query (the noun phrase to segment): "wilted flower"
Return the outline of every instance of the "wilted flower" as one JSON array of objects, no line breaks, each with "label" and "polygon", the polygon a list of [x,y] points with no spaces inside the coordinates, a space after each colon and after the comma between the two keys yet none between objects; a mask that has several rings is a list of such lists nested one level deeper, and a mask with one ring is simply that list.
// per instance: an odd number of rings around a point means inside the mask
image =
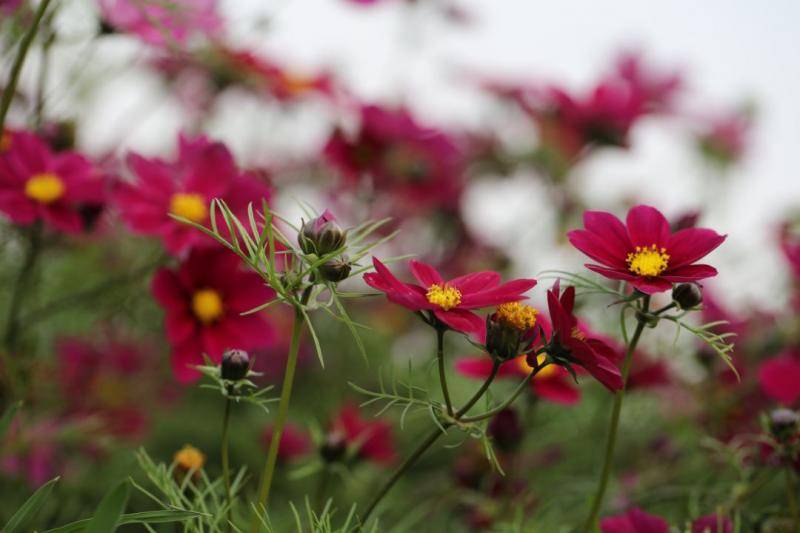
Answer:
[{"label": "wilted flower", "polygon": [[727,237],[709,229],[699,228],[688,228],[672,233],[667,220],[656,208],[640,204],[628,212],[626,224],[610,213],[595,211],[584,212],[584,229],[569,231],[568,236],[571,244],[601,265],[587,263],[586,267],[611,279],[627,281],[635,288],[644,293],[651,294],[671,289],[674,283],[689,282],[715,276],[718,271],[709,265],[693,264],[718,247]]},{"label": "wilted flower", "polygon": [[140,0],[99,0],[101,15],[105,24],[119,31],[135,34],[144,41],[150,44],[168,47],[187,44],[188,40],[194,36],[217,37],[223,28],[223,21],[218,11],[217,0],[171,0],[167,2]]},{"label": "wilted flower", "polygon": [[429,311],[440,322],[457,331],[480,336],[485,330],[485,322],[471,311],[472,310],[525,299],[524,293],[536,285],[536,279],[517,279],[502,284],[499,273],[487,271],[469,274],[445,281],[432,266],[412,259],[409,264],[412,273],[420,285],[410,284],[401,282],[376,258],[372,258],[376,272],[364,274],[365,283],[386,294],[388,299],[413,311]]},{"label": "wilted flower", "polygon": [[242,271],[239,259],[231,251],[219,250],[193,251],[177,270],[162,268],[155,274],[152,284],[153,295],[165,311],[165,323],[167,335],[172,347],[172,366],[175,377],[182,382],[188,382],[198,378],[200,374],[193,366],[203,364],[203,354],[207,355],[212,361],[219,363],[225,351],[233,345],[249,350],[268,346],[275,338],[275,333],[263,316],[258,314],[241,314],[274,298],[274,292],[266,286],[256,273]]}]

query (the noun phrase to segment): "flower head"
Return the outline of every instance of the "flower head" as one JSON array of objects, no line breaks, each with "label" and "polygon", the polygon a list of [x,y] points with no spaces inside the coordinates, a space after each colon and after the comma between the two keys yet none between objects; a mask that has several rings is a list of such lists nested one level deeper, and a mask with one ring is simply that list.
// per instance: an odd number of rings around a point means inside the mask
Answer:
[{"label": "flower head", "polygon": [[718,247],[727,237],[709,229],[689,228],[672,233],[667,220],[658,210],[650,206],[640,205],[630,209],[625,225],[611,213],[592,211],[584,213],[584,229],[569,232],[568,237],[572,245],[600,264],[587,264],[586,267],[609,278],[626,281],[643,293],[651,294],[671,289],[674,283],[691,282],[715,276],[718,271],[709,265],[693,264]]},{"label": "flower head", "polygon": [[768,397],[786,406],[794,406],[800,398],[800,353],[786,352],[763,362],[759,368],[758,379],[763,393]]},{"label": "flower head", "polygon": [[343,406],[332,422],[329,433],[342,439],[345,445],[357,458],[369,460],[379,464],[388,464],[394,461],[396,457],[396,453],[394,445],[391,424],[386,421],[362,418],[357,406],[348,403]]},{"label": "flower head", "polygon": [[[289,422],[283,428],[278,449],[278,460],[286,462],[291,462],[308,454],[311,450],[311,439],[308,433],[302,428]],[[266,428],[262,434],[261,440],[265,447],[265,451],[269,446],[273,436],[273,427]]]},{"label": "flower head", "polygon": [[203,354],[207,355],[214,363],[219,363],[225,351],[232,347],[249,350],[265,347],[274,341],[275,334],[269,323],[259,313],[241,316],[243,312],[254,308],[273,298],[275,293],[266,286],[257,274],[241,270],[239,259],[227,250],[193,251],[177,270],[163,268],[155,274],[152,284],[152,291],[157,301],[165,310],[165,324],[168,338],[172,347],[172,364],[175,377],[182,382],[189,382],[201,376],[192,366],[203,364]]},{"label": "flower head", "polygon": [[432,266],[415,260],[409,262],[410,270],[420,285],[400,282],[378,258],[373,258],[375,272],[364,274],[365,283],[386,294],[389,300],[413,311],[428,311],[439,321],[454,330],[478,336],[485,332],[485,322],[470,310],[499,305],[525,299],[524,293],[536,285],[536,279],[518,279],[501,284],[501,277],[497,272],[486,271],[469,274],[445,281]]}]

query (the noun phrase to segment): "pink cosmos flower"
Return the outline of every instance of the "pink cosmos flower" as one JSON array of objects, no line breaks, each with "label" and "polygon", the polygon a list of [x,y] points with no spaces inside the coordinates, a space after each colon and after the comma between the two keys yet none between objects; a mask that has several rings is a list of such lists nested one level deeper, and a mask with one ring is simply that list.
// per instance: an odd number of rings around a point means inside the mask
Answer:
[{"label": "pink cosmos flower", "polygon": [[762,362],[758,372],[759,383],[764,394],[770,398],[786,406],[791,407],[800,399],[800,352],[788,351]]},{"label": "pink cosmos flower", "polygon": [[656,208],[640,204],[628,212],[626,224],[610,213],[595,211],[584,212],[584,229],[569,231],[568,237],[572,245],[600,264],[587,264],[586,267],[611,279],[628,281],[635,289],[647,294],[653,294],[671,289],[673,283],[696,281],[715,276],[718,271],[709,265],[693,264],[718,247],[727,237],[709,229],[699,228],[688,228],[672,233],[667,220]]},{"label": "pink cosmos flower", "polygon": [[445,281],[432,266],[415,260],[409,262],[410,268],[419,285],[400,282],[377,258],[373,258],[373,264],[376,272],[364,274],[364,280],[368,285],[386,294],[388,299],[413,311],[429,311],[438,320],[454,330],[469,334],[480,335],[485,329],[485,321],[472,312],[472,310],[525,299],[524,294],[538,283],[533,279],[518,279],[501,284],[501,277],[497,272],[486,271],[469,274]]},{"label": "pink cosmos flower", "polygon": [[[136,154],[129,154],[127,161],[136,178],[134,183],[120,183],[115,195],[115,201],[125,221],[135,233],[147,235],[156,235],[162,238],[167,249],[175,255],[185,254],[192,247],[217,247],[217,242],[196,229],[171,218],[170,214],[177,215],[199,224],[208,225],[210,216],[209,205],[211,200],[216,198],[223,199],[237,216],[245,216],[248,203],[260,206],[261,200],[270,196],[270,190],[268,186],[251,175],[239,171],[230,152],[223,144],[209,141],[206,137],[191,139],[181,135],[179,139],[179,152],[176,161],[169,162],[156,158],[148,159]],[[224,223],[220,215],[218,222],[224,228]]]},{"label": "pink cosmos flower", "polygon": [[602,533],[669,533],[669,525],[666,520],[658,516],[648,514],[640,509],[634,508],[624,514],[611,517],[603,518],[600,522],[600,529]]},{"label": "pink cosmos flower", "polygon": [[332,422],[329,430],[330,434],[343,437],[346,446],[355,450],[357,458],[364,459],[383,465],[391,464],[395,459],[397,455],[394,445],[394,440],[390,423],[385,421],[373,419],[363,419],[357,406],[348,402],[340,410]]},{"label": "pink cosmos flower", "polygon": [[81,206],[103,202],[104,184],[95,172],[91,163],[82,155],[69,151],[54,153],[42,139],[32,133],[23,131],[5,131],[0,142],[0,209],[12,222],[22,225],[29,225],[41,220],[53,229],[67,233],[79,233],[84,227],[81,215]]},{"label": "pink cosmos flower", "polygon": [[463,185],[463,155],[453,140],[441,131],[420,125],[406,109],[389,109],[373,105],[365,105],[360,108],[360,125],[357,131],[351,135],[340,129],[335,130],[324,148],[324,155],[331,164],[339,170],[348,185],[363,186],[365,176],[371,181],[376,193],[392,204],[385,214],[414,213],[433,208],[455,209],[458,205]]},{"label": "pink cosmos flower", "polygon": [[240,259],[226,249],[192,251],[176,270],[163,268],[156,272],[152,282],[152,293],[165,312],[165,325],[168,339],[172,347],[172,366],[175,377],[181,382],[186,383],[196,380],[201,374],[192,366],[204,364],[203,355],[207,355],[214,363],[219,363],[225,349],[235,348],[249,351],[267,346],[275,340],[275,332],[261,314],[241,315],[246,312],[274,298],[274,291],[267,287],[256,273],[241,270]]},{"label": "pink cosmos flower", "polygon": [[158,46],[186,45],[189,39],[196,36],[212,38],[219,36],[224,25],[218,10],[218,0],[171,0],[167,1],[151,0],[98,0],[103,21],[119,31],[135,34],[146,43]]}]

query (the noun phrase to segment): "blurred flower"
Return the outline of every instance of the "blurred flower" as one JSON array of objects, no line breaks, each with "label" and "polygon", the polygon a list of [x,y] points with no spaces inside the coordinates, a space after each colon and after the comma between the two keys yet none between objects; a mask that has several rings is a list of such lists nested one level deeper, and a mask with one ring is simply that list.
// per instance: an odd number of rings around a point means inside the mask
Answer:
[{"label": "blurred flower", "polygon": [[642,103],[643,111],[650,112],[663,112],[672,110],[676,95],[683,88],[683,80],[679,72],[659,72],[646,65],[641,53],[628,51],[619,55],[616,61],[614,75],[627,82],[633,94]]},{"label": "blurred flower", "polygon": [[702,130],[697,136],[697,144],[702,154],[711,161],[723,167],[727,167],[741,160],[746,150],[753,124],[753,111],[749,108],[744,108],[708,119]]},{"label": "blurred flower", "polygon": [[376,258],[372,258],[376,272],[364,274],[365,283],[386,294],[388,299],[413,311],[429,311],[441,322],[454,330],[480,336],[485,330],[485,322],[470,310],[499,305],[504,303],[525,299],[524,293],[536,285],[536,279],[520,279],[500,284],[501,279],[499,273],[487,271],[468,274],[445,282],[433,266],[414,260],[409,261],[411,271],[420,285],[410,284],[401,282]]},{"label": "blurred flower", "polygon": [[79,208],[88,203],[103,203],[104,183],[95,172],[91,163],[83,156],[74,152],[53,153],[44,140],[31,133],[22,131],[10,132],[6,131],[3,138],[4,149],[0,151],[0,209],[14,224],[29,225],[42,219],[49,227],[68,233],[78,233],[84,228]]},{"label": "blurred flower", "polygon": [[145,42],[154,45],[168,47],[187,44],[190,38],[200,36],[211,38],[219,36],[223,27],[223,21],[218,11],[218,0],[171,0],[167,2],[156,0],[99,0],[100,11],[104,23],[120,31],[135,34]]},{"label": "blurred flower", "polygon": [[795,280],[800,280],[800,232],[794,231],[794,223],[786,222],[781,227],[779,235],[780,247],[788,263]]},{"label": "blurred flower", "polygon": [[331,164],[338,169],[348,185],[361,188],[365,177],[371,181],[375,191],[384,200],[376,207],[383,211],[375,216],[401,216],[412,214],[419,216],[429,209],[455,210],[458,206],[463,186],[463,155],[453,140],[441,131],[420,125],[405,108],[393,110],[373,105],[363,105],[360,110],[360,126],[352,136],[340,129],[335,130],[324,148],[324,155]]},{"label": "blurred flower", "polygon": [[[170,163],[157,158],[148,159],[133,153],[128,156],[127,163],[136,176],[135,183],[120,183],[114,198],[123,218],[134,232],[146,235],[156,235],[162,238],[167,249],[175,255],[184,254],[191,248],[197,246],[214,247],[219,246],[215,241],[198,230],[171,218],[170,214],[178,215],[198,224],[208,225],[210,216],[209,207],[210,201],[216,198],[224,200],[236,216],[244,216],[249,203],[260,205],[261,200],[270,198],[270,188],[251,175],[238,170],[231,154],[223,144],[209,141],[205,136],[191,139],[180,135],[178,159]],[[225,227],[220,214],[219,227]]]},{"label": "blurred flower", "polygon": [[186,444],[174,454],[173,459],[175,466],[173,473],[178,484],[183,484],[185,477],[191,473],[192,479],[196,480],[200,478],[200,471],[203,467],[207,457],[197,448],[191,445]]},{"label": "blurred flower", "polygon": [[638,290],[647,294],[657,293],[671,289],[673,283],[695,281],[715,276],[718,271],[709,265],[693,264],[722,244],[726,237],[710,229],[698,228],[689,228],[672,233],[667,220],[656,208],[640,204],[628,212],[626,225],[610,213],[595,211],[584,212],[584,230],[574,230],[567,233],[571,244],[601,265],[587,263],[586,267],[611,279],[627,281]]},{"label": "blurred flower", "polygon": [[619,370],[613,361],[618,357],[613,348],[598,338],[591,337],[584,331],[580,329],[577,319],[574,314],[575,287],[570,285],[562,294],[558,280],[547,293],[547,298],[550,317],[552,324],[552,334],[547,345],[547,353],[559,363],[576,364],[582,367],[611,391],[623,388],[623,381]]},{"label": "blurred flower", "polygon": [[692,521],[691,533],[733,533],[733,524],[729,518],[715,514],[710,514]]},{"label": "blurred flower", "polygon": [[487,434],[500,449],[504,451],[513,451],[520,445],[524,434],[524,430],[520,422],[518,412],[514,409],[509,407],[504,409],[492,418],[487,427]]},{"label": "blurred flower", "polygon": [[12,15],[22,4],[24,0],[0,0],[0,12],[4,13],[7,15]]},{"label": "blurred flower", "polygon": [[332,422],[328,433],[342,437],[347,447],[357,458],[372,461],[379,464],[385,465],[394,461],[397,456],[394,445],[391,424],[385,421],[373,419],[368,420],[361,418],[359,409],[356,405],[348,403],[343,406]]},{"label": "blurred flower", "polygon": [[600,522],[600,529],[602,533],[669,533],[669,526],[666,520],[658,516],[651,515],[637,508],[633,508],[624,514],[610,517],[603,518]]},{"label": "blurred flower", "polygon": [[800,353],[793,351],[788,351],[761,363],[758,374],[759,383],[764,394],[770,398],[788,406],[794,405],[800,397]]},{"label": "blurred flower", "polygon": [[219,363],[224,352],[230,348],[250,350],[267,346],[276,339],[274,330],[261,314],[242,315],[243,311],[248,311],[274,298],[274,292],[266,286],[258,275],[241,269],[239,258],[229,251],[220,249],[204,251],[193,251],[177,270],[163,268],[156,272],[152,282],[152,291],[155,298],[164,309],[167,336],[172,347],[172,366],[175,377],[183,383],[197,379],[200,375],[192,366],[204,364],[203,355],[207,355],[214,363]]},{"label": "blurred flower", "polygon": [[[307,432],[292,423],[286,423],[282,432],[278,450],[278,459],[285,462],[291,462],[309,453],[311,449],[311,439]],[[263,432],[261,440],[265,447],[268,448],[273,436],[273,428],[269,427]]]}]

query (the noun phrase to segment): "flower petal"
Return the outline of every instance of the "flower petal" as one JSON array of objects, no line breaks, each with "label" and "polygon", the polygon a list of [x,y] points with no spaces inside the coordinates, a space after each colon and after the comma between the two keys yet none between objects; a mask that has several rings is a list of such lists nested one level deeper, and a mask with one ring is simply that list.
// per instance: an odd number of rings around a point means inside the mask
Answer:
[{"label": "flower petal", "polygon": [[594,234],[605,243],[606,247],[612,255],[620,257],[624,260],[627,254],[633,247],[629,237],[628,232],[625,226],[617,217],[610,213],[598,211],[585,211],[583,218],[585,229]]},{"label": "flower petal", "polygon": [[580,251],[592,259],[610,267],[625,268],[626,262],[627,252],[616,253],[609,246],[607,242],[593,233],[585,230],[572,230],[567,235],[569,240],[572,245]]},{"label": "flower petal", "polygon": [[712,230],[703,228],[688,228],[677,232],[670,237],[666,246],[668,252],[670,256],[669,263],[670,269],[675,268],[695,262],[708,254],[715,249],[725,241],[726,235],[721,235]]},{"label": "flower petal", "polygon": [[438,272],[431,265],[421,262],[412,259],[409,263],[410,269],[412,273],[419,283],[425,288],[427,288],[435,284],[443,284],[443,280]]},{"label": "flower petal", "polygon": [[446,311],[439,309],[434,310],[435,316],[442,322],[454,330],[476,337],[480,335],[482,331],[485,331],[485,321],[474,313],[463,309],[456,308]]},{"label": "flower petal", "polygon": [[648,246],[655,245],[658,247],[666,246],[670,236],[670,232],[669,223],[662,213],[653,207],[645,205],[639,205],[631,209],[628,213],[626,221],[628,233],[633,246]]},{"label": "flower petal", "polygon": [[472,273],[466,275],[457,277],[447,282],[447,284],[457,289],[465,294],[483,291],[495,287],[500,284],[501,278],[498,273],[490,271],[484,271],[480,272]]},{"label": "flower petal", "polygon": [[473,309],[498,305],[528,298],[523,294],[534,287],[538,282],[534,279],[519,279],[510,281],[501,285],[481,292],[463,295],[459,307],[463,309]]},{"label": "flower petal", "polygon": [[716,276],[718,272],[715,268],[704,264],[696,264],[694,265],[685,265],[674,269],[670,269],[659,277],[672,282],[681,282],[694,281]]},{"label": "flower petal", "polygon": [[653,294],[666,291],[672,289],[672,283],[663,277],[659,277],[657,278],[638,278],[630,283],[631,285],[641,292],[648,294]]}]

